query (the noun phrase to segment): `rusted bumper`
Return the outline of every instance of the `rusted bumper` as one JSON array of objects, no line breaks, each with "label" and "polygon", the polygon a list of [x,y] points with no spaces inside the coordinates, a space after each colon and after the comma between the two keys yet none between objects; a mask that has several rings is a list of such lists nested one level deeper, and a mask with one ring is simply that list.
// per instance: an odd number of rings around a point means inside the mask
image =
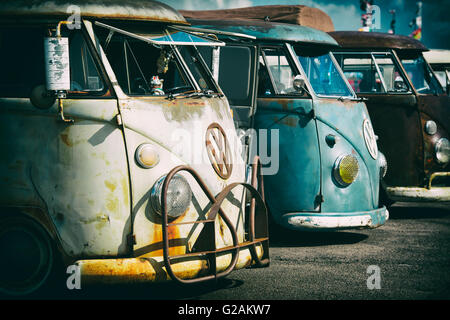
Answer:
[{"label": "rusted bumper", "polygon": [[[107,259],[84,260],[80,260],[75,263],[80,267],[81,281],[81,285],[98,284],[111,284],[161,282],[172,280],[168,274],[165,266],[163,257],[141,258]],[[210,266],[207,258],[203,258],[171,264],[172,271],[178,278],[186,280],[191,279],[195,279],[207,275],[210,271]],[[252,255],[249,248],[239,250],[238,259],[234,269],[241,269],[252,265]],[[232,254],[228,253],[223,255],[218,255],[216,261],[216,273],[222,272],[228,268],[232,262]],[[259,258],[263,258],[263,250],[261,245],[256,245],[256,251]]]},{"label": "rusted bumper", "polygon": [[386,192],[389,198],[395,201],[416,202],[445,202],[450,201],[450,187],[434,187],[430,188],[408,187],[387,187]]},{"label": "rusted bumper", "polygon": [[376,228],[384,224],[389,218],[389,212],[384,206],[374,210],[352,213],[289,213],[282,216],[282,224],[288,228],[298,230],[307,230],[309,231],[354,229],[369,228]]}]

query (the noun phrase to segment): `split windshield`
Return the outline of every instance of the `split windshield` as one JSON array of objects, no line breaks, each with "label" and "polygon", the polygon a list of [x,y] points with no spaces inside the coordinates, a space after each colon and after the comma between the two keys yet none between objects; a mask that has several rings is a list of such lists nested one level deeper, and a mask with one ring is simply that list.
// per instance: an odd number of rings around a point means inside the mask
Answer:
[{"label": "split windshield", "polygon": [[409,59],[401,59],[404,68],[415,88],[418,93],[427,94],[439,94],[443,93],[443,89],[436,78],[433,74],[422,56],[418,56],[420,57]]},{"label": "split windshield", "polygon": [[344,96],[353,97],[353,94],[349,88],[345,80],[342,76],[330,53],[328,52],[324,54],[322,53],[307,52],[302,50],[301,47],[296,47],[295,50],[301,65],[313,89],[318,96],[337,96],[341,97]]},{"label": "split windshield", "polygon": [[393,56],[389,53],[334,53],[334,55],[341,66],[347,79],[356,93],[406,93],[411,92],[406,79],[395,62]]},{"label": "split windshield", "polygon": [[[218,92],[214,82],[209,74],[197,49],[192,43],[194,37],[185,33],[176,31],[165,32],[160,30],[156,31],[148,30],[144,33],[131,33],[126,34],[114,31],[103,27],[95,26],[95,32],[112,67],[121,88],[127,95],[156,96],[164,96],[182,93],[207,92]],[[195,36],[195,40],[201,39]],[[136,37],[142,37],[142,40]]]}]

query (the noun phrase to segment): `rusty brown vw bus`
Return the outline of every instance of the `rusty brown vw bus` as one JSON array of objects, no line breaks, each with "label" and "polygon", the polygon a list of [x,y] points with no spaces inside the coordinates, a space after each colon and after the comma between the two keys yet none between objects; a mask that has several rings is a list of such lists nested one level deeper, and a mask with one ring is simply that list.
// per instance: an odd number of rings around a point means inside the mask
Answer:
[{"label": "rusty brown vw bus", "polygon": [[389,169],[382,183],[381,197],[388,203],[394,201],[450,201],[450,97],[446,95],[436,76],[424,58],[422,53],[428,50],[422,43],[410,37],[380,33],[342,31],[330,33],[342,47],[334,53],[352,87],[359,97],[365,98],[374,129],[379,138],[378,143],[380,149],[386,156]]}]

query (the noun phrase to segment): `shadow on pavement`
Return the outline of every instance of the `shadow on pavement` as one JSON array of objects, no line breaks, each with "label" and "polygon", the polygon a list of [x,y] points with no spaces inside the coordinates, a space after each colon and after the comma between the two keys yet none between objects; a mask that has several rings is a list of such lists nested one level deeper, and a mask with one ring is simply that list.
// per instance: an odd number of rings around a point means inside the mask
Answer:
[{"label": "shadow on pavement", "polygon": [[65,289],[58,293],[53,292],[43,293],[41,295],[32,297],[2,297],[2,299],[11,300],[173,300],[186,299],[195,300],[198,296],[203,296],[207,297],[207,294],[219,290],[239,287],[245,283],[240,280],[224,278],[226,279],[220,279],[216,282],[212,281],[203,283],[187,285],[182,285],[174,282],[141,284],[117,285],[89,286],[83,287],[79,290],[71,290]]},{"label": "shadow on pavement", "polygon": [[270,233],[270,247],[309,247],[333,245],[354,244],[364,240],[368,238],[368,235],[346,231],[326,232],[305,232],[289,230],[271,226]]},{"label": "shadow on pavement", "polygon": [[450,216],[450,203],[397,203],[389,208],[390,219],[394,220],[409,219],[417,219],[438,218],[442,218]]}]

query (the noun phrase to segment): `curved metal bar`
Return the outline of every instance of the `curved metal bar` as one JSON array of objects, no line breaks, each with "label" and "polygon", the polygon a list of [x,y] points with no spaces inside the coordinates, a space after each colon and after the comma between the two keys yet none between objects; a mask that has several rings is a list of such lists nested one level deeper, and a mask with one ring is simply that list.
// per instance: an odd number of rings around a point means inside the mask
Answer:
[{"label": "curved metal bar", "polygon": [[[174,280],[184,284],[193,283],[221,278],[227,276],[235,268],[239,255],[240,246],[236,230],[230,220],[221,208],[223,202],[234,188],[238,186],[242,186],[250,191],[252,196],[253,210],[253,216],[252,220],[254,221],[254,216],[256,201],[260,212],[266,212],[266,208],[263,200],[256,189],[251,185],[243,183],[232,183],[220,192],[217,198],[212,194],[195,170],[187,166],[178,166],[171,170],[164,180],[162,188],[161,203],[162,218],[163,256],[164,261],[168,275]],[[203,277],[192,279],[182,279],[176,276],[171,265],[171,258],[169,255],[168,225],[169,227],[166,199],[169,184],[174,175],[181,171],[185,171],[192,175],[203,191],[208,198],[213,204],[204,223],[215,223],[215,219],[218,213],[223,220],[230,231],[233,239],[233,246],[226,251],[232,251],[232,260],[228,267],[223,271],[219,273],[216,272],[215,262],[217,250],[214,243],[214,261],[211,262],[210,269],[215,268],[214,273]],[[249,246],[252,258],[259,265],[264,265],[257,256],[255,244]],[[252,229],[252,241],[255,241],[254,226]],[[202,255],[201,251],[198,255]]]},{"label": "curved metal bar", "polygon": [[[262,165],[259,157],[255,156],[253,160],[252,176],[251,183],[254,188],[260,193],[263,203],[265,203],[264,190],[263,177],[261,173],[261,169]],[[249,216],[249,237],[251,242],[255,241],[255,218],[256,198],[252,197]],[[264,267],[268,266],[270,262],[269,258],[261,260],[258,256],[256,250],[256,244],[252,244],[250,247],[252,258],[255,262],[257,267]],[[267,209],[264,216],[266,223],[262,232],[266,235],[268,234],[267,223]],[[265,249],[268,257],[268,245]]]}]

